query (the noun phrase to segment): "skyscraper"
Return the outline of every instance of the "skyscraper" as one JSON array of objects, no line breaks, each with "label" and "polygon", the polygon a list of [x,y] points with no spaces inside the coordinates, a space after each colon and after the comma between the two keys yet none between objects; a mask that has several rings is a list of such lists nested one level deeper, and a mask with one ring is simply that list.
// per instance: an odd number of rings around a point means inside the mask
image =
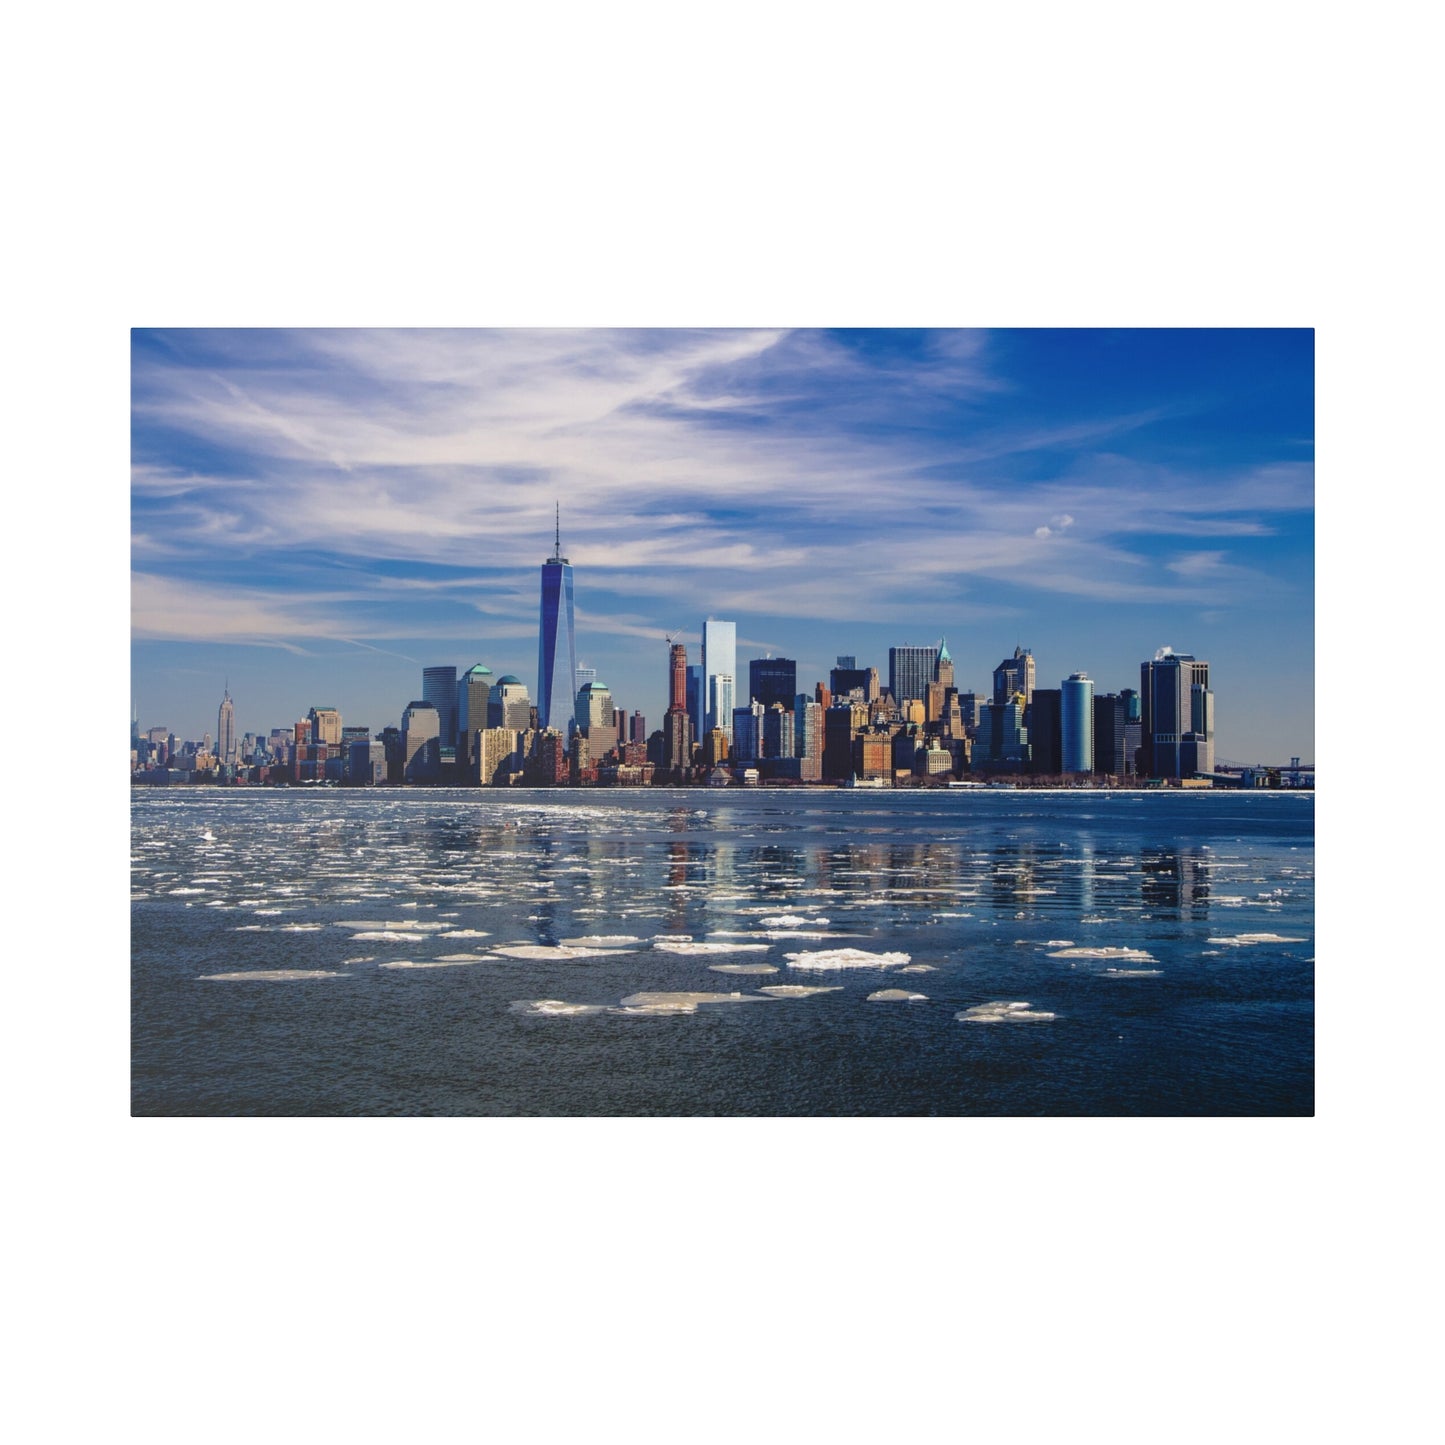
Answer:
[{"label": "skyscraper", "polygon": [[670,644],[669,677],[669,705],[664,719],[662,768],[676,780],[681,780],[691,767],[692,729],[686,706],[686,647],[682,644]]},{"label": "skyscraper", "polygon": [[941,638],[934,666],[933,680],[941,684],[945,690],[955,685],[954,672],[954,664],[946,646],[946,640]]},{"label": "skyscraper", "polygon": [[1140,751],[1140,773],[1146,777],[1186,778],[1198,773],[1214,773],[1214,711],[1208,663],[1166,647],[1157,652],[1153,661],[1141,664],[1142,737]]},{"label": "skyscraper", "polygon": [[433,666],[424,668],[422,698],[436,709],[439,721],[439,739],[441,748],[454,748],[457,740],[458,720],[457,716],[458,694],[457,670],[455,666]]},{"label": "skyscraper", "polygon": [[993,673],[993,702],[1000,704],[1005,703],[1015,694],[1022,694],[1025,707],[1031,701],[1035,684],[1035,663],[1030,650],[1016,646],[1013,656],[1005,659]]},{"label": "skyscraper", "polygon": [[889,690],[897,704],[909,699],[924,700],[927,684],[933,680],[939,653],[937,648],[930,646],[903,645],[889,648]]},{"label": "skyscraper", "polygon": [[1061,740],[1061,771],[1068,773],[1091,773],[1093,768],[1093,683],[1086,673],[1075,673],[1061,684],[1060,736]]},{"label": "skyscraper", "polygon": [[749,662],[749,701],[759,701],[766,709],[778,702],[791,709],[797,693],[796,660],[779,657],[775,658],[754,659]]},{"label": "skyscraper", "polygon": [[734,681],[737,677],[736,654],[736,623],[709,618],[704,623],[702,633],[702,659],[704,686],[705,723],[708,728],[720,727],[730,733],[734,703]]},{"label": "skyscraper", "polygon": [[[216,752],[219,763],[223,768],[234,767],[237,762],[237,752],[233,702],[229,693],[227,680],[223,696],[218,712]],[[133,719],[132,733],[134,738],[136,731],[136,723]]]},{"label": "skyscraper", "polygon": [[541,729],[564,728],[575,702],[577,669],[572,568],[569,561],[560,554],[560,510],[558,506],[554,554],[542,564],[538,667],[538,722]]}]

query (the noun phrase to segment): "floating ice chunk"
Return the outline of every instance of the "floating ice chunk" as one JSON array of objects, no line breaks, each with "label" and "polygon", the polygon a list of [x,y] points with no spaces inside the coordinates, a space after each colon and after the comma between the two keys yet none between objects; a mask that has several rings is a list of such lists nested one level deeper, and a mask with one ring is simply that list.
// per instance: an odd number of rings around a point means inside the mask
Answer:
[{"label": "floating ice chunk", "polygon": [[679,933],[674,934],[658,935],[653,936],[653,943],[671,941],[684,943],[692,941],[694,935]]},{"label": "floating ice chunk", "polygon": [[1122,960],[1153,962],[1153,955],[1144,950],[1121,947],[1097,946],[1099,947],[1070,947],[1049,953],[1048,957],[1059,958],[1072,958]]},{"label": "floating ice chunk", "polygon": [[955,1018],[960,1021],[983,1023],[1045,1021],[1056,1019],[1057,1015],[1052,1012],[1033,1010],[1028,1001],[993,1001],[955,1013]]},{"label": "floating ice chunk", "polygon": [[739,992],[723,993],[688,991],[644,991],[624,997],[620,1002],[622,1007],[627,1010],[669,1012],[692,1012],[699,1004],[764,1002],[770,1001],[755,994],[744,994]]},{"label": "floating ice chunk", "polygon": [[634,945],[641,942],[640,938],[630,935],[593,935],[561,940],[564,945],[579,947],[609,947],[614,948],[626,945]]},{"label": "floating ice chunk", "polygon": [[920,993],[911,992],[903,989],[883,989],[867,995],[867,1001],[927,1001],[927,996]]},{"label": "floating ice chunk", "polygon": [[429,941],[430,935],[419,931],[404,931],[397,929],[387,929],[383,930],[363,931],[353,934],[352,941],[424,942]]},{"label": "floating ice chunk", "polygon": [[708,966],[710,971],[714,971],[732,974],[771,974],[779,971],[775,965],[761,963],[751,964],[716,964]]},{"label": "floating ice chunk", "polygon": [[766,928],[790,929],[794,928],[827,926],[831,920],[825,917],[808,918],[790,914],[783,914],[758,918],[759,925]]},{"label": "floating ice chunk", "polygon": [[785,954],[785,958],[795,969],[826,970],[859,967],[871,967],[882,968],[906,964],[911,961],[911,955],[900,952],[870,952],[853,948],[844,948],[829,950],[811,950]]},{"label": "floating ice chunk", "polygon": [[201,979],[211,981],[247,981],[251,980],[272,981],[283,981],[343,977],[347,975],[331,970],[307,969],[277,969],[222,973],[198,976]]},{"label": "floating ice chunk", "polygon": [[841,986],[808,986],[792,984],[760,986],[759,992],[778,998],[800,998],[835,991],[841,991]]},{"label": "floating ice chunk", "polygon": [[174,895],[191,895],[205,893],[205,888],[183,887],[178,887],[168,890],[169,894]]},{"label": "floating ice chunk", "polygon": [[440,938],[479,938],[491,936],[488,931],[467,928],[463,929],[450,929],[439,933]]},{"label": "floating ice chunk", "polygon": [[279,926],[278,931],[296,933],[321,931],[325,925],[318,923],[297,923]]},{"label": "floating ice chunk", "polygon": [[[405,930],[413,932],[439,931],[448,927],[445,923],[411,919],[406,920],[350,920],[340,921],[337,926],[352,929],[377,930]],[[402,906],[416,906],[403,904]]]},{"label": "floating ice chunk", "polygon": [[615,954],[618,950],[569,946],[519,943],[494,948],[493,953],[507,958],[531,960],[558,961]]},{"label": "floating ice chunk", "polygon": [[1046,941],[1046,947],[1068,948],[1074,946],[1074,940],[1051,939]]},{"label": "floating ice chunk", "polygon": [[736,943],[712,940],[704,941],[677,938],[668,940],[654,939],[653,946],[655,950],[682,955],[705,955],[768,950],[770,945],[766,943]]},{"label": "floating ice chunk", "polygon": [[389,969],[426,969],[462,966],[487,960],[487,955],[447,955],[428,960],[395,960],[383,962],[378,966]]},{"label": "floating ice chunk", "polygon": [[897,970],[901,973],[914,973],[938,971],[934,965],[921,964],[909,964]]},{"label": "floating ice chunk", "polygon": [[1103,970],[1103,976],[1119,978],[1132,977],[1155,977],[1163,975],[1161,969],[1131,969],[1111,967]]},{"label": "floating ice chunk", "polygon": [[598,1013],[608,1011],[607,1006],[571,1003],[559,1000],[544,999],[512,1001],[511,1011],[536,1016],[571,1016]]},{"label": "floating ice chunk", "polygon": [[1278,935],[1273,933],[1243,933],[1230,937],[1212,937],[1207,940],[1210,944],[1229,946],[1246,946],[1267,943],[1295,943],[1309,941],[1303,937]]}]

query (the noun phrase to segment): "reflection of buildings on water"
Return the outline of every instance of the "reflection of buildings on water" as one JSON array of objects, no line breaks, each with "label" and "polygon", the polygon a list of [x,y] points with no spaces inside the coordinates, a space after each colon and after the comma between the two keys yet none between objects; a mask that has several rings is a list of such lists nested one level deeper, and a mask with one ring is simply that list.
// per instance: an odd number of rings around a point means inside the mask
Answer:
[{"label": "reflection of buildings on water", "polygon": [[1146,849],[1141,856],[1141,898],[1146,907],[1156,911],[1183,913],[1186,909],[1194,917],[1207,916],[1210,898],[1209,877],[1209,862],[1202,850],[1196,848],[1183,852],[1173,849]]}]

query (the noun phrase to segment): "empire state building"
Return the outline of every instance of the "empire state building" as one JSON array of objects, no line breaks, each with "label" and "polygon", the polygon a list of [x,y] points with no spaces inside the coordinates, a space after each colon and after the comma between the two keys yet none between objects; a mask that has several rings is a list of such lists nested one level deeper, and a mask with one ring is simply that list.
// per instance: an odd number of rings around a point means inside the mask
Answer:
[{"label": "empire state building", "polygon": [[556,538],[553,556],[542,563],[538,667],[538,723],[541,728],[562,730],[574,709],[576,690],[576,655],[572,566],[560,552],[560,509],[558,505]]}]

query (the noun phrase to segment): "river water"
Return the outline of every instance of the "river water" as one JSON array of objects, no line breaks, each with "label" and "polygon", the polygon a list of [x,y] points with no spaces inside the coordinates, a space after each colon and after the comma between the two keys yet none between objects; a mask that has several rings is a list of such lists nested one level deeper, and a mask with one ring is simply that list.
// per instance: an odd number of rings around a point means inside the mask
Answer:
[{"label": "river water", "polygon": [[752,790],[223,790],[136,789],[132,805],[132,1110],[140,1115],[1297,1115],[1313,1112],[1314,804],[1312,793]]}]

